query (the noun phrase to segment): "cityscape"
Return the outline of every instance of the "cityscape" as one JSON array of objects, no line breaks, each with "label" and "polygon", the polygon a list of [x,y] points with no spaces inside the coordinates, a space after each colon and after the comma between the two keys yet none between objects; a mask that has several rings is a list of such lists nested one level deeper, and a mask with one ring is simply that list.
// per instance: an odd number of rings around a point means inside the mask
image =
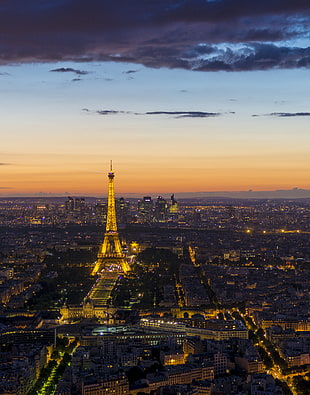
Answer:
[{"label": "cityscape", "polygon": [[0,108],[1,130],[0,167],[0,395],[310,395],[310,107],[310,0],[129,0],[1,0],[0,5]]},{"label": "cityscape", "polygon": [[1,235],[0,253],[1,345],[0,391],[4,394],[294,394],[309,394],[310,363],[309,321],[310,269],[310,199],[284,200],[243,200],[223,198],[178,200],[174,194],[167,198],[146,196],[137,199],[115,198],[112,163],[108,176],[108,199],[76,197],[52,198],[4,198],[0,199]]}]

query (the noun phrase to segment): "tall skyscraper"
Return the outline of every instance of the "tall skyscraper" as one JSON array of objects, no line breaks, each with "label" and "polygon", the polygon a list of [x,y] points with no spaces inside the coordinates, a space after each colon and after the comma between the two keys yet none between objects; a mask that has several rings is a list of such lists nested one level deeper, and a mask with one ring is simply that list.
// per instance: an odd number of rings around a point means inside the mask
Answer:
[{"label": "tall skyscraper", "polygon": [[178,203],[175,199],[175,198],[174,194],[172,194],[170,199],[169,216],[171,220],[176,220],[178,219],[178,215],[179,207]]},{"label": "tall skyscraper", "polygon": [[138,205],[139,216],[141,217],[142,221],[146,222],[150,222],[153,220],[153,216],[154,214],[153,209],[154,207],[152,198],[150,196],[146,196],[142,198],[144,199],[143,200],[139,200]]},{"label": "tall skyscraper", "polygon": [[168,207],[167,201],[161,196],[158,196],[155,205],[155,217],[157,222],[166,222],[167,219]]},{"label": "tall skyscraper", "polygon": [[122,197],[116,200],[116,208],[117,220],[119,224],[125,224],[129,222],[130,218],[130,205],[128,201],[127,201]]},{"label": "tall skyscraper", "polygon": [[86,209],[86,205],[85,200],[84,198],[76,198],[75,201],[75,205],[74,207],[76,211],[80,211],[80,212]]},{"label": "tall skyscraper", "polygon": [[67,201],[65,201],[65,207],[66,211],[72,212],[74,209],[74,199],[72,197],[68,197]]}]

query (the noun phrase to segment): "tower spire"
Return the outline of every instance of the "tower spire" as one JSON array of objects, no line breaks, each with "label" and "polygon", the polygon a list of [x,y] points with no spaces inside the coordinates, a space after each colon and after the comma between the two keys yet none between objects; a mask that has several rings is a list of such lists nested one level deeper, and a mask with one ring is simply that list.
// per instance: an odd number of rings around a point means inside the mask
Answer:
[{"label": "tower spire", "polygon": [[121,267],[124,272],[129,271],[129,266],[125,259],[124,255],[122,251],[121,245],[118,234],[116,216],[115,202],[114,189],[114,173],[112,170],[112,159],[110,162],[110,171],[108,174],[108,192],[107,215],[106,228],[104,236],[104,240],[99,249],[98,258],[95,266],[92,273],[94,275],[99,271],[100,271],[109,263],[118,263]]}]

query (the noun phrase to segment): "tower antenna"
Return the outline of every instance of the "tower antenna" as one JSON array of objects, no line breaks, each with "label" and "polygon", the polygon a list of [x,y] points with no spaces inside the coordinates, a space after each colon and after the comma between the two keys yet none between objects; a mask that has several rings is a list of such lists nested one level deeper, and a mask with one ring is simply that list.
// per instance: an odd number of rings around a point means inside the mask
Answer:
[{"label": "tower antenna", "polygon": [[112,173],[112,160],[110,160],[110,170]]}]

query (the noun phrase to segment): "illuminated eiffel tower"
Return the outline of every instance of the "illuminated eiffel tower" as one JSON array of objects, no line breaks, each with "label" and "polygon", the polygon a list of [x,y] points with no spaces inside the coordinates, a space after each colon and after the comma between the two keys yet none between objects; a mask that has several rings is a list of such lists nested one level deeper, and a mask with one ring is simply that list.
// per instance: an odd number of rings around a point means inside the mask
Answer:
[{"label": "illuminated eiffel tower", "polygon": [[114,263],[119,264],[124,272],[128,272],[130,269],[129,264],[126,262],[125,257],[122,251],[121,245],[118,234],[117,226],[115,205],[114,188],[114,173],[112,170],[112,162],[111,160],[110,171],[108,174],[109,181],[108,188],[108,202],[107,215],[106,228],[103,242],[100,247],[95,266],[92,272],[92,276],[99,272],[103,269],[110,263]]}]

